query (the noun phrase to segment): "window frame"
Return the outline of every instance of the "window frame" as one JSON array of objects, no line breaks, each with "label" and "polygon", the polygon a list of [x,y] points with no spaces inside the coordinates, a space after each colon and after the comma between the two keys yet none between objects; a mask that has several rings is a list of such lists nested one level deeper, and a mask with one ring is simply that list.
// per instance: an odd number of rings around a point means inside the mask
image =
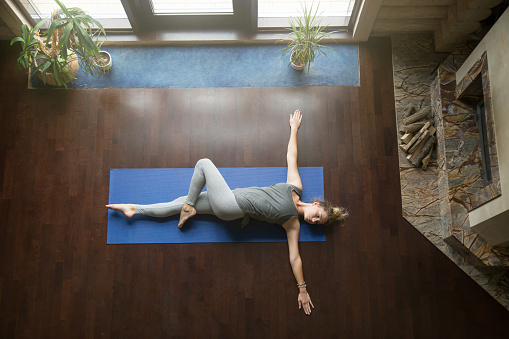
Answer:
[{"label": "window frame", "polygon": [[[107,32],[132,33],[138,36],[142,36],[148,33],[169,32],[182,32],[212,30],[233,32],[251,35],[253,39],[257,39],[257,34],[264,33],[286,33],[289,26],[287,18],[260,18],[264,21],[268,21],[272,23],[259,25],[258,10],[258,0],[232,0],[233,14],[208,13],[200,14],[153,14],[151,0],[120,0],[124,8],[127,18],[101,18],[97,19],[105,28]],[[327,31],[338,31],[348,33],[342,37],[355,40],[354,31],[361,8],[366,0],[356,0],[347,26],[328,25]],[[13,0],[14,3],[32,25],[36,24],[39,20],[33,18],[20,0]]]},{"label": "window frame", "polygon": [[[343,31],[352,32],[360,7],[362,0],[355,0],[354,6],[352,10],[352,14],[348,17],[344,16],[326,16],[323,18],[332,18],[332,20],[326,20],[329,21],[347,21],[347,25],[335,25],[329,24],[326,31]],[[258,28],[257,26],[259,32],[268,31],[279,32],[286,31],[290,26],[288,17],[261,17],[262,22],[258,24]]]},{"label": "window frame", "polygon": [[[104,26],[106,31],[131,31],[131,27],[128,18],[94,18],[98,21]],[[19,11],[23,14],[23,18],[27,21],[33,26],[34,26],[43,19],[40,18],[35,20],[29,12],[21,2],[20,0],[13,0],[13,3]],[[49,28],[49,22],[47,22],[41,27],[43,30]],[[55,2],[55,9],[59,7]]]},{"label": "window frame", "polygon": [[228,29],[239,29],[245,31],[254,31],[257,21],[253,19],[257,14],[257,0],[232,0],[233,10],[233,14],[210,13],[198,14],[154,14],[152,10],[152,2],[149,0],[121,0],[132,27],[135,34],[140,34],[157,31],[178,30]]}]

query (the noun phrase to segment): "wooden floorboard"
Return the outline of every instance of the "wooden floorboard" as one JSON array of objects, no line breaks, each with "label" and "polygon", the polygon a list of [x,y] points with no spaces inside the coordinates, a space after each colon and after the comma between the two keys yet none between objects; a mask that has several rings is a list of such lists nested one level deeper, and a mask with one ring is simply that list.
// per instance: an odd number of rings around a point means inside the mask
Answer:
[{"label": "wooden floorboard", "polygon": [[[26,76],[15,69],[17,50],[4,41],[0,45],[0,212],[0,338],[56,338],[60,337],[121,338],[213,337],[230,338],[288,337],[363,338],[497,338],[506,336],[509,313],[402,218],[396,138],[390,40],[381,38],[360,45],[360,87],[49,90],[27,90]],[[300,245],[306,279],[315,308],[310,318],[297,309],[297,293],[285,243],[242,243],[106,245],[109,168],[140,168],[193,167],[198,158],[209,157],[218,167],[285,166],[289,114],[299,107],[305,115],[299,135],[299,165],[324,167],[325,196],[349,208],[351,216],[347,227],[326,229],[327,241]]]}]

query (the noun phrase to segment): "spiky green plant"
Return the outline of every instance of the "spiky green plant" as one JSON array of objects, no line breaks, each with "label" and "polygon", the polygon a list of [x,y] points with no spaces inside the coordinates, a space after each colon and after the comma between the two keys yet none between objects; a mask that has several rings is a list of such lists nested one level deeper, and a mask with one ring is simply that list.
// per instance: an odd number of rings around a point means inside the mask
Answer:
[{"label": "spiky green plant", "polygon": [[320,53],[327,56],[323,49],[333,49],[330,47],[319,44],[324,38],[332,39],[331,35],[337,31],[329,32],[325,32],[328,26],[321,26],[323,18],[318,15],[319,3],[314,10],[314,3],[308,8],[305,2],[302,6],[302,15],[296,18],[290,17],[289,23],[291,27],[287,29],[291,31],[284,39],[279,40],[279,42],[288,42],[287,46],[282,51],[281,59],[290,54],[290,62],[300,66],[306,65],[309,73],[311,63],[314,61],[316,56]]},{"label": "spiky green plant", "polygon": [[[20,36],[13,39],[11,45],[17,42],[21,42],[22,48],[17,63],[19,68],[31,68],[33,76],[37,71],[42,71],[43,82],[46,83],[46,74],[51,72],[58,86],[65,85],[68,81],[73,80],[68,69],[69,64],[77,55],[79,64],[85,74],[97,76],[103,73],[98,66],[101,62],[100,49],[101,44],[98,40],[101,33],[106,37],[105,31],[101,24],[78,7],[68,8],[59,0],[54,0],[60,8],[52,13],[50,28],[41,34],[40,29],[46,18],[30,30],[26,24],[21,25]],[[94,24],[99,29],[93,29]]]}]

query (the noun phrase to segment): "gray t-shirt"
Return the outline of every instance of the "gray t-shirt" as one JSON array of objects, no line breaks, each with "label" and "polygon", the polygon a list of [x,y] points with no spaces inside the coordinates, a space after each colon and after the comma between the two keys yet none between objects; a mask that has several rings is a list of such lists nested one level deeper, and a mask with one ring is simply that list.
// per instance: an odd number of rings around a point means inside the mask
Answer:
[{"label": "gray t-shirt", "polygon": [[[239,206],[245,214],[246,217],[266,222],[282,225],[291,218],[298,217],[298,212],[295,206],[292,195],[293,190],[301,197],[302,191],[298,188],[290,184],[280,183],[265,187],[260,187],[238,188],[233,190],[235,198]],[[239,227],[242,228],[249,222],[245,218]]]}]

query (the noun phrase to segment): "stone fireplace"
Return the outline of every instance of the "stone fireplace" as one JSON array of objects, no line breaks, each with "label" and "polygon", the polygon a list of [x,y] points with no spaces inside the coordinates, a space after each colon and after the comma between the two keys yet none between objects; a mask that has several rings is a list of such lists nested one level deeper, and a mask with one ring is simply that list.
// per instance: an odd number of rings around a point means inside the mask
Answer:
[{"label": "stone fireplace", "polygon": [[[409,222],[504,306],[509,310],[509,254],[506,247],[495,246],[473,228],[472,215],[492,203],[507,200],[509,191],[504,192],[501,180],[503,169],[499,170],[500,160],[500,149],[496,137],[496,119],[492,95],[493,88],[489,73],[490,51],[475,54],[476,60],[469,63],[466,71],[458,72],[467,59],[471,59],[477,43],[464,43],[451,54],[434,53],[432,37],[423,35],[400,35],[392,37],[396,115],[398,124],[406,107],[412,103],[418,110],[431,107],[436,130],[437,146],[426,171],[411,165],[406,158],[404,152],[400,150],[400,174],[403,214]],[[478,102],[484,101],[486,122],[485,126],[486,158],[483,159],[482,143],[483,131],[476,120]],[[491,179],[485,177],[488,169],[491,174]],[[509,23],[509,13],[505,13],[505,18]]]},{"label": "stone fireplace", "polygon": [[[469,212],[482,205],[500,196],[501,192],[493,110],[486,51],[476,62],[460,82],[456,84],[456,57],[449,57],[444,60],[438,70],[438,75],[431,85],[431,103],[436,126],[438,143],[437,150],[438,176],[442,233],[442,239],[464,255],[471,256],[471,261],[481,260],[478,266],[509,266],[509,256],[492,246],[470,227]],[[482,159],[481,142],[483,138],[478,126],[483,122],[476,118],[479,101],[484,102],[485,112],[486,138],[488,158]],[[486,170],[490,175],[490,183],[484,176]]]}]

